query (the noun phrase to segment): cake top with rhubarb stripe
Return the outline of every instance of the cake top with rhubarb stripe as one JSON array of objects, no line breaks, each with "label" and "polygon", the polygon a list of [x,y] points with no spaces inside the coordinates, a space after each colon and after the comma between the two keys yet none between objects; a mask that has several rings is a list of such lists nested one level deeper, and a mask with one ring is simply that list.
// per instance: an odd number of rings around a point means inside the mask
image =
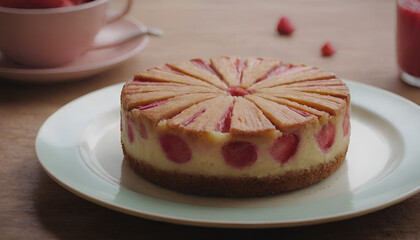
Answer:
[{"label": "cake top with rhubarb stripe", "polygon": [[180,128],[189,131],[216,131],[224,133],[240,134],[270,132],[277,130],[284,132],[292,131],[298,127],[311,121],[318,121],[323,122],[345,110],[349,104],[350,98],[349,90],[345,84],[332,73],[315,67],[287,63],[274,59],[252,58],[243,58],[222,56],[212,58],[208,61],[201,59],[194,59],[152,68],[144,70],[135,75],[133,80],[124,85],[121,96],[122,109],[129,111],[139,118],[146,118],[156,124],[163,120],[167,121],[168,126],[175,129]]}]

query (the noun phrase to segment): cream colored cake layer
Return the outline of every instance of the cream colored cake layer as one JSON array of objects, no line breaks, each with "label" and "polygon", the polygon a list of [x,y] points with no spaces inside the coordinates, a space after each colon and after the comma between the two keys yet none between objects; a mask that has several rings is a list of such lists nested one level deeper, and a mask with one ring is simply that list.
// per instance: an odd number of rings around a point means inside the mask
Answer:
[{"label": "cream colored cake layer", "polygon": [[[335,156],[348,146],[349,142],[349,135],[343,136],[343,126],[344,111],[337,117],[332,117],[326,122],[334,124],[335,128],[335,139],[333,145],[325,152],[321,150],[315,136],[326,125],[321,125],[319,121],[316,121],[303,127],[296,132],[300,140],[296,154],[286,163],[281,163],[273,159],[270,153],[269,148],[277,138],[282,136],[281,132],[277,130],[271,134],[262,136],[235,136],[233,140],[250,142],[256,146],[258,158],[255,163],[248,167],[238,169],[227,164],[224,159],[221,150],[224,144],[232,140],[232,134],[212,131],[205,134],[189,133],[169,128],[166,120],[161,121],[156,128],[150,121],[145,118],[131,121],[133,117],[131,113],[122,111],[122,143],[127,151],[135,158],[139,161],[143,161],[161,170],[176,171],[181,173],[217,176],[260,177],[280,175],[291,170],[296,170],[307,169],[312,166],[334,160]],[[180,136],[187,144],[191,150],[192,155],[192,159],[185,163],[176,163],[167,159],[159,141],[159,137],[168,133]],[[134,128],[134,141],[130,142],[126,129],[128,124],[132,124]],[[141,137],[141,131],[147,132],[147,138]],[[143,125],[143,130],[139,128]]]}]

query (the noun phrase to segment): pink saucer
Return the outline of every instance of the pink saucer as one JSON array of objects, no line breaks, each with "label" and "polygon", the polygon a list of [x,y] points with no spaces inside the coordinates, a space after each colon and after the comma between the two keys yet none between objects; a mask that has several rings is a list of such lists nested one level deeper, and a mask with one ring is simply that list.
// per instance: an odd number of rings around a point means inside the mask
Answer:
[{"label": "pink saucer", "polygon": [[[112,68],[134,56],[142,50],[147,44],[149,40],[149,35],[142,36],[121,44],[117,46],[103,49],[91,50],[77,60],[61,67],[53,68],[30,68],[16,64],[2,55],[0,51],[0,78],[4,78],[21,81],[32,82],[54,82],[87,77]],[[122,19],[108,25],[100,31],[95,40],[95,44],[100,44],[112,42],[119,37],[146,27],[135,19],[128,17]]]}]

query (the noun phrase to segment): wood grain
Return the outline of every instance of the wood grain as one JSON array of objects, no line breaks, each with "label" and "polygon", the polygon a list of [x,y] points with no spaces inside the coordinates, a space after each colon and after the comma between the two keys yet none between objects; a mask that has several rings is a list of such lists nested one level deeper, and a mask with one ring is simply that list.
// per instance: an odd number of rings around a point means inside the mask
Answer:
[{"label": "wood grain", "polygon": [[[131,15],[145,24],[163,29],[165,36],[152,39],[147,47],[135,57],[116,68],[85,79],[54,84],[24,84],[0,78],[0,239],[112,239],[135,238],[150,239],[172,238],[203,239],[228,238],[256,239],[264,235],[287,239],[420,239],[420,194],[388,208],[359,217],[338,222],[302,227],[253,230],[249,229],[221,229],[183,226],[152,221],[127,215],[101,207],[80,198],[62,188],[47,176],[36,159],[34,143],[38,129],[48,117],[66,103],[89,92],[129,79],[139,70],[159,64],[197,57],[226,55],[273,57],[297,63],[304,63],[325,68],[344,78],[364,83],[388,90],[420,104],[420,89],[408,86],[399,80],[395,56],[395,1],[389,0],[351,1],[329,0],[241,0],[210,1],[200,0],[144,0],[135,2]],[[275,30],[278,19],[284,15],[288,16],[298,29],[291,37],[279,36]],[[327,39],[336,47],[338,53],[328,58],[321,57],[320,48]],[[111,7],[118,8],[123,1],[114,1]]]}]

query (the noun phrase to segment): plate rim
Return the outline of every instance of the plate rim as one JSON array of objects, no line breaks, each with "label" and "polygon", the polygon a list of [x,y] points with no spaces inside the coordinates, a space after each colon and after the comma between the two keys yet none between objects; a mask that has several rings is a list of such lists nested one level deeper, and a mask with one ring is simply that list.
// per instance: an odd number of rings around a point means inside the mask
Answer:
[{"label": "plate rim", "polygon": [[[400,202],[420,192],[420,184],[414,186],[402,194],[390,198],[380,204],[372,204],[375,206],[366,206],[353,211],[343,212],[325,216],[320,218],[307,218],[303,220],[294,220],[286,221],[282,220],[260,221],[256,220],[252,221],[212,220],[198,219],[189,218],[156,213],[156,211],[150,211],[134,209],[128,206],[120,205],[100,198],[91,193],[89,194],[73,187],[67,182],[67,183],[54,174],[44,163],[39,154],[39,147],[40,141],[39,137],[49,120],[61,110],[72,104],[78,100],[91,97],[95,94],[100,94],[107,89],[117,88],[121,88],[124,83],[118,83],[92,92],[73,100],[60,108],[55,112],[43,123],[38,132],[35,142],[35,147],[37,158],[45,172],[56,182],[67,190],[80,197],[89,201],[110,209],[124,213],[152,220],[194,226],[233,228],[261,228],[284,227],[310,225],[322,223],[342,220],[359,216],[379,210],[383,209]],[[389,91],[361,83],[349,80],[343,80],[349,85],[358,88],[362,88],[368,91],[375,91],[408,104],[415,108],[420,112],[420,106],[413,102],[403,97]],[[74,147],[78,148],[79,141]],[[420,180],[420,177],[416,179],[415,183]],[[140,193],[134,192],[132,193],[143,195]],[[268,208],[277,208],[275,207],[265,207]],[[120,186],[123,189],[130,190]],[[182,205],[189,205],[187,204],[179,204]]]}]

